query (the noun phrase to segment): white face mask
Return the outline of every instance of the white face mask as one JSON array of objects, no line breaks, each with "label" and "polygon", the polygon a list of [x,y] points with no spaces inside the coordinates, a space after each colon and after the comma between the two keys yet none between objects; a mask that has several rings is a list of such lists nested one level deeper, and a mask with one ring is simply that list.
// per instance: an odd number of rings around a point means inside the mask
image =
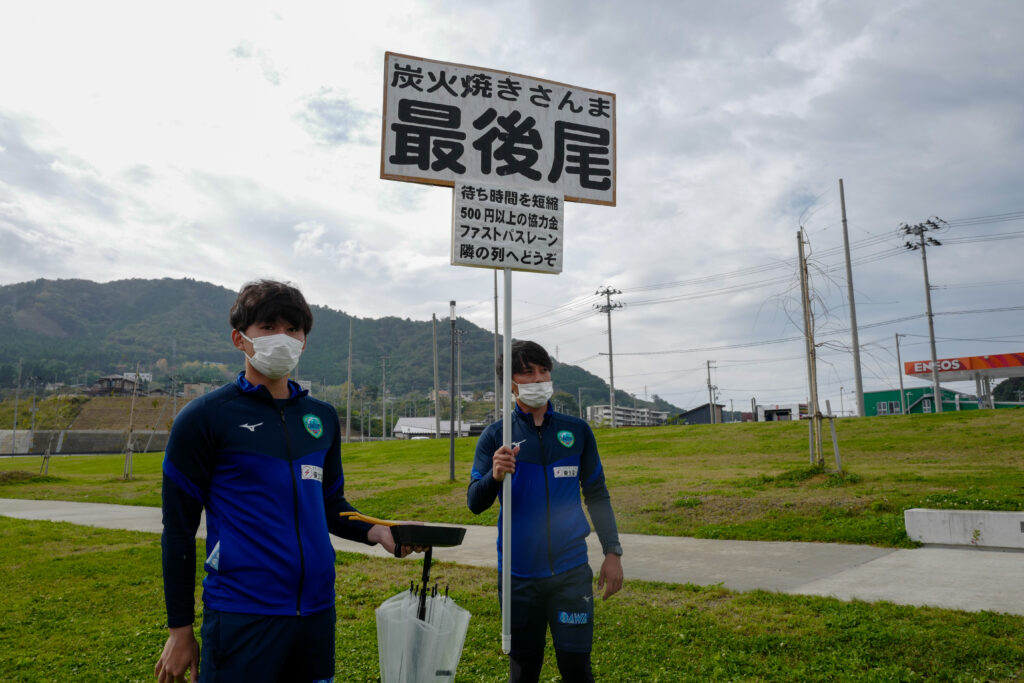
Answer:
[{"label": "white face mask", "polygon": [[268,378],[275,380],[287,376],[297,365],[304,346],[304,342],[286,334],[276,334],[250,338],[240,331],[242,338],[253,344],[254,352],[252,356],[246,356],[253,368]]},{"label": "white face mask", "polygon": [[528,406],[534,408],[540,408],[546,406],[548,401],[553,393],[553,384],[550,380],[546,382],[540,382],[524,384],[518,384],[518,399]]}]

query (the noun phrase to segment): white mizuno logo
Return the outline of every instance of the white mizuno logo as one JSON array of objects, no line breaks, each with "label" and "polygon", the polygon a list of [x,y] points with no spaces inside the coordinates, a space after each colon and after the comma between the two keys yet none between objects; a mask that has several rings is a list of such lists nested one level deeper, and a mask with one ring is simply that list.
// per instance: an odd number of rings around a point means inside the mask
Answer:
[{"label": "white mizuno logo", "polygon": [[239,425],[240,428],[244,428],[249,430],[249,431],[254,433],[257,427],[262,426],[263,422],[251,425],[249,424],[243,424]]}]

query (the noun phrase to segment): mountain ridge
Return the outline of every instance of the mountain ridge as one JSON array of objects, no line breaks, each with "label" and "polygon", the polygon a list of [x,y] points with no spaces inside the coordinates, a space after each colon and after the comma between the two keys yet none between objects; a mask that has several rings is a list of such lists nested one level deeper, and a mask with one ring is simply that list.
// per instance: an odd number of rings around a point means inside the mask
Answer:
[{"label": "mountain ridge", "polygon": [[[237,293],[224,287],[188,278],[134,279],[101,282],[79,279],[37,280],[0,286],[0,324],[6,332],[0,340],[0,386],[14,387],[20,362],[22,379],[73,384],[104,374],[134,371],[137,365],[145,372],[153,372],[156,385],[173,375],[181,381],[219,376],[210,364],[223,364],[233,369],[241,368],[239,353],[229,342],[227,316]],[[431,321],[417,321],[395,317],[361,318],[324,306],[311,304],[315,324],[298,369],[298,376],[327,386],[344,384],[347,374],[349,322],[353,339],[353,385],[366,388],[368,397],[375,398],[382,381],[382,359],[386,358],[388,395],[424,394],[433,388],[433,334]],[[456,323],[462,332],[461,365],[463,391],[486,391],[493,388],[493,332],[462,318]],[[572,396],[571,406],[575,412],[577,396],[582,395],[584,405],[607,403],[608,384],[585,369],[555,361],[555,390]],[[451,327],[447,320],[437,326],[438,359],[440,386],[446,390],[450,371]],[[678,413],[680,409],[660,399],[643,401],[617,390],[616,401]]]}]

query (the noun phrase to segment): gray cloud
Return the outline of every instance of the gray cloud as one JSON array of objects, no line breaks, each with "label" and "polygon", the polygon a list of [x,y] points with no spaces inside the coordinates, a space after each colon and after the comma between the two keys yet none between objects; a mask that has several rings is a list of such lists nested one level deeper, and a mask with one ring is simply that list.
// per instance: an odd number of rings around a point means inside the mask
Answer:
[{"label": "gray cloud", "polygon": [[320,143],[331,146],[353,143],[364,145],[371,144],[379,144],[379,140],[374,140],[367,132],[366,127],[369,122],[375,120],[380,116],[359,109],[343,96],[328,89],[324,89],[305,101],[298,117],[305,129]]},{"label": "gray cloud", "polygon": [[[205,166],[142,156],[106,180],[92,169],[101,163],[62,152],[90,147],[47,130],[47,148],[26,120],[0,112],[0,234],[32,277],[81,275],[84,263],[125,274],[138,263],[151,274],[198,277],[234,287],[255,276],[270,275],[300,281],[311,301],[363,315],[393,314],[427,320],[453,297],[477,323],[490,326],[492,272],[447,266],[450,190],[378,180],[379,113],[355,102],[379,102],[381,49],[514,72],[612,92],[618,96],[618,207],[572,205],[566,208],[565,272],[558,276],[515,274],[513,320],[534,316],[535,337],[593,371],[607,376],[605,319],[590,308],[592,292],[602,284],[620,287],[626,308],[614,315],[617,376],[626,390],[642,393],[645,385],[681,404],[703,402],[704,361],[718,359],[714,380],[726,399],[798,400],[806,394],[801,342],[716,351],[716,347],[799,335],[794,236],[800,223],[809,229],[820,330],[826,395],[852,386],[844,270],[837,180],[844,177],[861,326],[923,313],[920,256],[900,250],[895,226],[937,215],[949,219],[1020,211],[1024,125],[1018,70],[1024,58],[1024,4],[984,0],[969,4],[953,0],[795,0],[785,3],[688,1],[498,2],[416,4],[417,22],[402,23],[404,8],[376,7],[372,21],[343,28],[371,36],[342,77],[274,30],[255,41],[238,40],[235,26],[223,26],[236,71],[254,71],[279,88],[259,90],[275,123],[291,118],[297,130],[281,131],[290,153],[310,160],[292,169],[275,164],[239,170],[232,160],[205,159]],[[988,338],[989,342],[940,341],[940,355],[1010,351],[994,338],[1021,333],[1019,312],[948,316],[951,311],[1019,305],[1020,284],[934,291],[939,336]],[[1016,279],[1021,241],[949,243],[928,253],[935,285]],[[123,213],[135,221],[140,244],[128,259],[125,245],[104,243],[72,260],[65,234],[19,210],[42,206],[60,221],[84,216],[116,234]],[[892,335],[927,333],[923,318],[862,330],[867,388],[881,388],[897,381]],[[1019,223],[953,227],[950,238],[1022,230]],[[177,189],[182,178],[187,205],[147,204],[156,188]],[[282,179],[324,173],[328,192]],[[203,103],[181,102],[176,116],[204,118]],[[919,337],[907,337],[905,359],[928,354]],[[685,347],[707,350],[672,356],[625,355]],[[307,18],[280,10],[291,31]],[[45,110],[26,107],[34,119],[53,126]],[[553,310],[578,298],[581,303],[565,312]],[[668,285],[712,275],[707,282]],[[765,272],[743,270],[780,262]]]},{"label": "gray cloud", "polygon": [[24,191],[52,202],[67,204],[69,209],[87,212],[105,220],[115,220],[119,215],[117,193],[104,182],[87,162],[69,155],[61,155],[38,149],[25,137],[23,130],[31,130],[32,123],[0,111],[0,173],[0,182],[19,191]]},{"label": "gray cloud", "polygon": [[242,40],[228,52],[232,56],[240,60],[253,62],[258,66],[263,77],[267,82],[275,86],[281,85],[281,73],[274,64],[267,51],[263,48],[254,46],[249,40]]}]

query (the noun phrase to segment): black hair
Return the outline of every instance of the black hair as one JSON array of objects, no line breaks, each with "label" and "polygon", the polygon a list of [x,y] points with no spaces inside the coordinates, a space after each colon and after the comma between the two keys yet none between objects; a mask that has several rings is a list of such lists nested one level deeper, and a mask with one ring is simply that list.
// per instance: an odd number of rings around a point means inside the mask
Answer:
[{"label": "black hair", "polygon": [[241,289],[229,313],[229,321],[232,328],[243,332],[256,323],[275,323],[282,318],[293,326],[302,329],[308,336],[313,324],[312,313],[302,293],[296,288],[285,283],[268,280],[261,280],[248,283]]},{"label": "black hair", "polygon": [[[531,363],[549,371],[552,369],[552,360],[544,348],[535,342],[531,341],[513,341],[511,348],[511,374],[529,372]],[[496,373],[500,380],[503,374],[503,355],[500,355],[496,364]]]}]

